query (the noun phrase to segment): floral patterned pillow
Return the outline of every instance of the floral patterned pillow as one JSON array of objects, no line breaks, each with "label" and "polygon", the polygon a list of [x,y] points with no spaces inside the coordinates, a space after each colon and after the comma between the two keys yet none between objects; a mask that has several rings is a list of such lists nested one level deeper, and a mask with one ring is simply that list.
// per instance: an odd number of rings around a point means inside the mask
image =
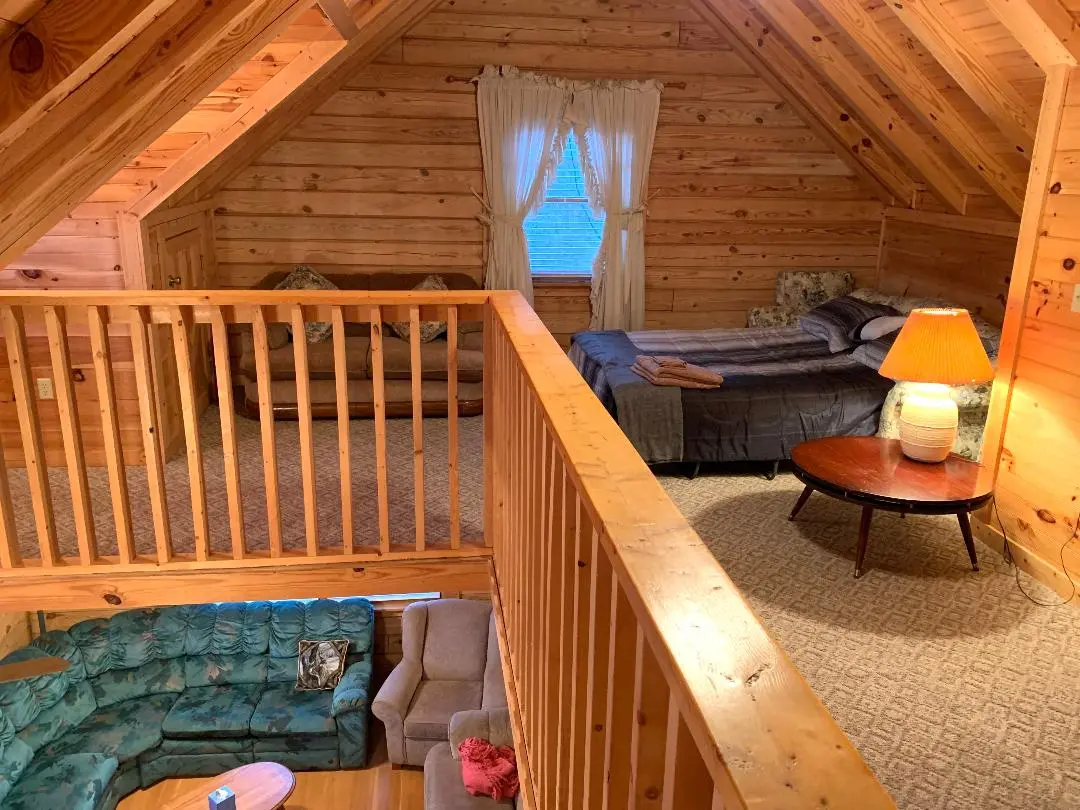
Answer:
[{"label": "floral patterned pillow", "polygon": [[[309,265],[297,265],[291,273],[274,288],[280,290],[338,290],[337,286],[318,273]],[[326,340],[332,333],[332,325],[324,322],[309,322],[304,325],[307,343],[316,343]],[[291,327],[287,327],[291,336]]]},{"label": "floral patterned pillow", "polygon": [[[420,332],[419,338],[421,343],[431,342],[445,332],[447,328],[447,323],[443,321],[422,321],[419,328]],[[445,291],[449,289],[443,279],[436,275],[429,275],[412,289],[417,291],[434,290]],[[410,322],[405,321],[391,322],[390,327],[401,339],[409,341],[411,333]]]}]

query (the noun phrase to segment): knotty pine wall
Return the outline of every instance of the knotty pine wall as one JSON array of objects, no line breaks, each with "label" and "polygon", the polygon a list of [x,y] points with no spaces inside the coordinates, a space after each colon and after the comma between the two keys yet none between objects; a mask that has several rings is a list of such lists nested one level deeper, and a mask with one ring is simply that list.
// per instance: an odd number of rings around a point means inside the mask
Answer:
[{"label": "knotty pine wall", "polygon": [[[249,287],[270,271],[304,261],[333,272],[454,270],[481,276],[484,241],[475,191],[483,190],[474,86],[466,81],[487,64],[508,64],[575,78],[659,78],[666,82],[652,165],[647,234],[647,326],[652,327],[744,326],[747,307],[772,302],[776,272],[791,267],[852,268],[867,283],[876,275],[881,209],[846,167],[684,0],[575,0],[447,0],[367,68],[357,72],[335,96],[231,180],[216,198],[218,282],[224,287]],[[583,284],[538,286],[536,307],[549,327],[562,340],[588,325],[588,290]]]},{"label": "knotty pine wall", "polygon": [[30,629],[31,615],[22,611],[15,613],[0,613],[0,659],[12,651],[28,644],[31,638]]},{"label": "knotty pine wall", "polygon": [[886,215],[883,226],[880,269],[876,287],[897,295],[936,297],[966,308],[993,323],[1002,325],[1017,239],[1015,223],[954,216],[898,211],[898,215],[912,215],[911,219],[901,216]]}]

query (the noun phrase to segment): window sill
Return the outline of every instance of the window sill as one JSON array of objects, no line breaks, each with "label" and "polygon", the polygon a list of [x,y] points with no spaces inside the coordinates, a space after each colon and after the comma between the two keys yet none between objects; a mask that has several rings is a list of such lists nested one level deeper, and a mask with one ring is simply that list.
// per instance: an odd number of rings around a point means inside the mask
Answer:
[{"label": "window sill", "polygon": [[591,276],[553,275],[534,275],[532,279],[534,287],[574,287],[591,286]]}]

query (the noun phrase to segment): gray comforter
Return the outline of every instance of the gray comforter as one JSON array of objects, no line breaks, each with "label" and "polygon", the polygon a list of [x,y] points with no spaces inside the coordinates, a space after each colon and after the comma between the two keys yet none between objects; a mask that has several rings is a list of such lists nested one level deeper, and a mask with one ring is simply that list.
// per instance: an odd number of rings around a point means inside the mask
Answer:
[{"label": "gray comforter", "polygon": [[[789,458],[792,447],[804,441],[830,435],[873,435],[877,430],[880,410],[893,383],[845,353],[831,354],[826,343],[793,326],[747,329],[625,331],[582,332],[573,337],[570,358],[647,462],[770,460]],[[671,355],[723,374],[726,380],[720,388],[703,390],[652,385],[629,369],[638,354]]]}]

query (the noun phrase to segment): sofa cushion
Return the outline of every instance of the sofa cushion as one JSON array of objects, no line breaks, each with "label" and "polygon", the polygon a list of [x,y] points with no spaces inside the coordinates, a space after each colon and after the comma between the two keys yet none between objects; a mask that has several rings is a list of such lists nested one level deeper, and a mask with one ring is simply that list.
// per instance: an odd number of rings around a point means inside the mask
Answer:
[{"label": "sofa cushion", "polygon": [[95,710],[96,706],[91,687],[87,681],[81,681],[70,687],[59,702],[41,711],[32,722],[18,732],[18,736],[26,742],[35,751],[59,738],[81,723]]},{"label": "sofa cushion", "polygon": [[33,750],[22,740],[15,736],[14,728],[6,718],[0,715],[0,802],[7,795],[23,773],[34,756]]},{"label": "sofa cushion", "polygon": [[183,610],[186,627],[184,654],[190,656],[222,655],[226,656],[247,655],[264,655],[267,651],[269,635],[270,602],[248,602],[244,603],[225,603],[185,606]]},{"label": "sofa cushion", "polygon": [[93,619],[78,623],[68,630],[69,635],[82,652],[87,677],[92,678],[114,669],[133,669],[151,661],[175,658],[184,655],[186,625],[184,608],[169,607],[126,611],[107,618]]},{"label": "sofa cushion", "polygon": [[250,731],[250,721],[264,687],[259,684],[238,684],[227,686],[205,686],[186,689],[177,700],[162,723],[163,736],[178,738],[210,737],[215,738],[230,738],[247,736]]},{"label": "sofa cushion", "polygon": [[130,669],[113,669],[105,672],[90,680],[98,707],[102,708],[143,696],[150,695],[182,692],[185,686],[184,668],[185,658],[152,660],[141,666]]},{"label": "sofa cushion", "polygon": [[241,684],[261,684],[266,682],[267,674],[267,656],[263,654],[256,655],[252,654],[226,655],[213,653],[205,655],[188,657],[184,662],[184,675],[187,687],[198,687],[214,685]]},{"label": "sofa cushion", "polygon": [[[348,376],[353,379],[367,379],[370,375],[370,336],[346,336],[346,361]],[[334,379],[334,345],[332,339],[308,345],[309,376],[313,379]],[[271,380],[293,380],[295,376],[295,358],[293,345],[289,343],[268,353]],[[254,347],[250,337],[246,337],[239,365],[239,373],[252,380],[256,379]]]},{"label": "sofa cushion", "polygon": [[436,680],[483,681],[488,645],[491,603],[471,600],[442,599],[426,603],[427,617],[422,661],[424,678]]},{"label": "sofa cushion", "polygon": [[[384,340],[384,374],[387,379],[411,379],[411,349],[408,341],[395,337],[387,336]],[[446,379],[448,365],[447,342],[441,339],[436,341],[420,344],[422,379]],[[459,346],[458,357],[458,380],[465,382],[474,382],[482,379],[483,365],[483,352],[463,349]]]},{"label": "sofa cushion", "polygon": [[291,684],[278,683],[267,686],[261,697],[250,722],[251,733],[258,737],[290,735],[335,735],[337,730],[335,722],[331,716],[332,690],[298,690]]},{"label": "sofa cushion", "polygon": [[374,615],[372,605],[361,597],[338,600],[284,601],[273,603],[269,625],[269,648],[270,658],[267,678],[269,682],[295,682],[297,670],[297,657],[300,640],[349,639],[348,663],[354,662],[371,649]]},{"label": "sofa cushion", "polygon": [[162,694],[126,701],[95,712],[81,724],[42,750],[39,755],[53,758],[68,754],[88,752],[104,754],[115,757],[122,763],[133,759],[143,752],[160,744],[162,723],[177,698],[175,694]]},{"label": "sofa cushion", "polygon": [[0,806],[0,810],[61,810],[95,810],[118,766],[117,760],[113,757],[95,753],[83,753],[35,762],[30,770],[15,786]]},{"label": "sofa cushion", "polygon": [[[34,721],[41,712],[58,704],[64,697],[73,681],[70,669],[54,674],[0,683],[0,711],[7,716],[16,730],[20,731]],[[35,647],[24,647],[13,651],[1,661],[6,664],[28,661],[48,656],[46,652]]]},{"label": "sofa cushion", "polygon": [[455,712],[481,708],[483,684],[479,681],[422,680],[416,691],[404,720],[404,730],[406,737],[429,740],[448,740],[450,718]]}]

